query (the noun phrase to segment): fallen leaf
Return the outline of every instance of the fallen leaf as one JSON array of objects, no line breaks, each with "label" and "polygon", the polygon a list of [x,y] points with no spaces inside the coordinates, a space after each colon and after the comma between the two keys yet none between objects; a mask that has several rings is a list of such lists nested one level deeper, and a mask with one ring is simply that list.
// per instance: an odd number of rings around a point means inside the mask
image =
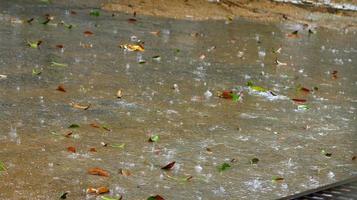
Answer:
[{"label": "fallen leaf", "polygon": [[104,125],[102,125],[102,128],[107,131],[112,131],[108,126]]},{"label": "fallen leaf", "polygon": [[273,182],[279,182],[284,181],[284,178],[283,177],[273,176],[272,179]]},{"label": "fallen leaf", "polygon": [[75,15],[78,13],[74,11],[71,11],[70,14]]},{"label": "fallen leaf", "polygon": [[127,177],[127,176],[131,176],[131,172],[129,170],[125,169],[120,169],[119,172],[120,174]]},{"label": "fallen leaf", "polygon": [[162,58],[158,55],[154,56],[151,58],[155,61],[160,61],[161,59]]},{"label": "fallen leaf", "polygon": [[63,49],[64,47],[64,45],[60,44],[56,45],[56,49],[57,48]]},{"label": "fallen leaf", "polygon": [[222,172],[232,167],[227,163],[223,163],[222,165],[218,166],[218,171],[221,172]]},{"label": "fallen leaf", "polygon": [[35,18],[31,18],[25,21],[30,24],[31,24],[31,23],[34,19]]},{"label": "fallen leaf", "polygon": [[90,187],[87,189],[87,193],[90,194],[102,194],[110,192],[108,191],[110,190],[106,187],[102,186],[103,187],[96,188]]},{"label": "fallen leaf", "polygon": [[69,138],[73,133],[74,132],[69,132],[65,134],[65,137]]},{"label": "fallen leaf", "polygon": [[90,16],[96,16],[96,17],[100,16],[100,14],[99,10],[91,10],[90,12]]},{"label": "fallen leaf", "polygon": [[42,44],[42,41],[41,40],[37,41],[33,41],[35,42],[27,41],[28,46],[32,48],[39,48],[40,44]]},{"label": "fallen leaf", "polygon": [[323,149],[322,151],[321,149],[321,154],[325,155],[327,157],[331,157],[332,155],[332,153],[327,152]]},{"label": "fallen leaf", "polygon": [[140,44],[123,44],[125,45],[120,45],[119,47],[129,51],[142,51],[140,52],[144,51],[144,47]]},{"label": "fallen leaf", "polygon": [[122,98],[122,90],[119,89],[117,92],[117,98]]},{"label": "fallen leaf", "polygon": [[298,38],[299,37],[298,32],[298,30],[294,31],[289,34],[287,34],[287,37],[292,38]]},{"label": "fallen leaf", "polygon": [[39,75],[43,72],[40,70],[36,69],[32,69],[32,74],[33,76],[38,75]]},{"label": "fallen leaf", "polygon": [[101,196],[101,199],[104,200],[122,200],[122,196],[115,198],[105,196]]},{"label": "fallen leaf", "polygon": [[7,77],[7,75],[4,75],[0,74],[0,80],[8,78]]},{"label": "fallen leaf", "polygon": [[252,164],[256,164],[260,161],[259,160],[258,158],[254,158],[250,160],[250,163]]},{"label": "fallen leaf", "polygon": [[93,35],[93,32],[89,31],[85,31],[84,34],[85,36],[89,36]]},{"label": "fallen leaf", "polygon": [[64,192],[60,197],[60,199],[66,199],[68,194],[68,192]]},{"label": "fallen leaf", "polygon": [[298,105],[297,108],[297,110],[302,111],[310,109],[308,105]]},{"label": "fallen leaf", "polygon": [[63,85],[59,85],[56,90],[58,91],[65,92],[66,92],[66,91]]},{"label": "fallen leaf", "polygon": [[72,124],[67,128],[78,128],[81,127],[77,124]]},{"label": "fallen leaf", "polygon": [[75,103],[71,103],[70,105],[74,108],[78,109],[87,110],[90,108],[91,104],[85,105],[83,105]]},{"label": "fallen leaf", "polygon": [[217,95],[221,98],[228,99],[232,99],[233,97],[233,91],[229,90],[225,90],[223,91]]},{"label": "fallen leaf", "polygon": [[302,99],[295,98],[291,99],[291,100],[297,103],[303,103],[307,101],[306,99]]},{"label": "fallen leaf", "polygon": [[69,152],[76,153],[76,148],[72,146],[68,147],[67,148],[68,153]]},{"label": "fallen leaf", "polygon": [[331,74],[332,74],[332,78],[335,79],[339,78],[337,76],[338,71],[334,70]]},{"label": "fallen leaf", "polygon": [[106,171],[100,168],[96,167],[94,168],[90,168],[88,171],[89,174],[94,175],[109,177],[109,173]]},{"label": "fallen leaf", "polygon": [[353,156],[351,160],[353,161],[356,160],[356,156]]},{"label": "fallen leaf", "polygon": [[160,168],[164,170],[169,170],[173,168],[176,162],[174,161],[162,167]]},{"label": "fallen leaf", "polygon": [[311,90],[307,88],[303,87],[300,87],[300,91],[306,92],[307,93],[311,92]]},{"label": "fallen leaf", "polygon": [[90,126],[94,128],[100,128],[100,126],[94,123],[91,123]]},{"label": "fallen leaf", "polygon": [[159,135],[152,135],[149,139],[148,141],[151,142],[158,142],[159,140]]},{"label": "fallen leaf", "polygon": [[146,200],[166,200],[164,198],[159,195],[154,195],[156,196],[151,196]]},{"label": "fallen leaf", "polygon": [[69,64],[61,63],[60,63],[52,61],[51,64],[52,67],[67,67],[68,65]]},{"label": "fallen leaf", "polygon": [[88,150],[91,152],[97,152],[96,148],[93,148],[93,147]]},{"label": "fallen leaf", "polygon": [[1,160],[0,162],[0,172],[6,171],[6,169],[5,165]]},{"label": "fallen leaf", "polygon": [[148,32],[151,34],[157,36],[158,36],[162,33],[159,31],[151,31],[153,32]]},{"label": "fallen leaf", "polygon": [[137,19],[133,18],[129,18],[128,21],[129,23],[133,23],[137,21]]},{"label": "fallen leaf", "polygon": [[123,144],[111,144],[110,147],[123,149],[125,146],[124,142]]}]

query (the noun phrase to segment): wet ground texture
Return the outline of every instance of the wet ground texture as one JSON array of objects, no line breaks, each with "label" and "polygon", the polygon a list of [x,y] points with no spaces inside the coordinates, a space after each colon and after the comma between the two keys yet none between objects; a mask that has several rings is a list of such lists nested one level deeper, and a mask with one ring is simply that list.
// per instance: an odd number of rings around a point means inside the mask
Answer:
[{"label": "wet ground texture", "polygon": [[356,160],[357,52],[356,32],[338,31],[297,24],[274,24],[251,22],[241,19],[196,22],[104,12],[84,3],[47,3],[43,1],[1,1],[0,2],[0,125],[0,199],[97,199],[149,199],[191,199],[274,199],[338,181],[357,174]]}]

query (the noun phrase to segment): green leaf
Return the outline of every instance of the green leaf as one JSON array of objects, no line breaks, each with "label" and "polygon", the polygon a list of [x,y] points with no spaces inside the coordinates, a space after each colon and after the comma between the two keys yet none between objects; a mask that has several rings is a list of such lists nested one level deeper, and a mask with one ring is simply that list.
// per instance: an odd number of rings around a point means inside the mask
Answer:
[{"label": "green leaf", "polygon": [[104,200],[119,200],[120,198],[121,197],[114,198],[105,196],[101,196],[101,199]]},{"label": "green leaf", "polygon": [[32,74],[33,76],[38,75],[39,75],[43,72],[40,70],[36,69],[32,69]]},{"label": "green leaf", "polygon": [[78,128],[81,127],[77,124],[72,124],[67,128]]},{"label": "green leaf", "polygon": [[35,49],[39,47],[39,45],[41,42],[40,41],[36,41],[32,42],[33,41],[27,41],[27,45],[28,43],[29,47],[34,48],[35,48]]},{"label": "green leaf", "polygon": [[111,144],[110,147],[117,148],[124,149],[125,145],[124,143],[122,144]]},{"label": "green leaf", "polygon": [[232,97],[233,102],[238,102],[240,99],[240,95],[237,94],[233,94],[231,95]]},{"label": "green leaf", "polygon": [[1,160],[0,162],[0,172],[6,171],[6,169],[5,165]]},{"label": "green leaf", "polygon": [[259,160],[258,158],[254,158],[250,160],[250,163],[252,164],[256,164],[260,161]]},{"label": "green leaf", "polygon": [[252,90],[260,92],[264,92],[268,91],[268,90],[259,86],[255,86],[252,81],[248,81],[246,85],[252,89]]},{"label": "green leaf", "polygon": [[298,105],[297,108],[297,110],[302,111],[310,109],[311,108],[307,105]]},{"label": "green leaf", "polygon": [[231,166],[227,163],[223,163],[222,165],[218,166],[219,173],[220,172],[222,172],[230,168]]},{"label": "green leaf", "polygon": [[100,16],[100,14],[99,10],[91,10],[90,13],[91,16],[96,16],[96,17]]},{"label": "green leaf", "polygon": [[61,63],[60,63],[52,61],[51,64],[52,67],[67,67],[68,65],[69,64]]},{"label": "green leaf", "polygon": [[275,176],[272,177],[272,182],[284,181],[283,180],[285,179],[283,177]]},{"label": "green leaf", "polygon": [[151,142],[158,142],[159,140],[159,135],[152,135],[149,140]]}]

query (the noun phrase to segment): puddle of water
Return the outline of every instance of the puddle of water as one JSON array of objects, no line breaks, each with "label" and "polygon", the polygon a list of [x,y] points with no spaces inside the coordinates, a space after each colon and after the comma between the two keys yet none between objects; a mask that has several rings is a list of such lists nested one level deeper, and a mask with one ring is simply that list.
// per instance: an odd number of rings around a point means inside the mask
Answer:
[{"label": "puddle of water", "polygon": [[[317,28],[315,34],[309,35],[303,27],[292,24],[261,24],[240,20],[236,20],[229,24],[219,21],[196,22],[143,17],[139,15],[137,23],[128,23],[129,15],[106,13],[102,12],[100,17],[89,16],[90,9],[73,6],[77,14],[71,15],[67,4],[56,4],[52,5],[1,1],[0,24],[0,73],[8,77],[0,80],[0,118],[2,122],[0,126],[0,160],[6,164],[7,170],[1,174],[0,199],[55,199],[68,190],[70,199],[95,199],[100,197],[85,194],[86,187],[108,186],[112,196],[123,195],[125,199],[144,199],[153,194],[159,194],[168,199],[211,199],[215,198],[232,199],[273,199],[340,180],[356,174],[356,164],[351,160],[356,148],[356,65],[357,45],[355,32],[345,33]],[[217,92],[238,88],[242,89],[243,100],[236,102],[216,97]],[[62,26],[43,25],[37,22],[47,12],[55,17],[54,22],[64,21],[75,26],[70,30]],[[124,52],[118,45],[132,43],[132,39],[144,41],[145,52]],[[110,178],[88,175],[87,170],[92,167],[100,167],[110,172]],[[298,110],[298,104],[291,102],[291,98],[307,99],[308,110]],[[43,42],[38,50],[27,47],[26,40]],[[159,167],[175,160],[176,166],[169,172],[165,172]],[[269,90],[257,92],[246,86],[248,81]],[[87,110],[75,109],[69,105],[73,102],[92,106]],[[181,177],[194,176],[190,182],[181,183],[169,177]],[[216,168],[224,162],[231,164],[230,169],[221,173]],[[159,142],[153,144],[146,141],[152,133],[160,136]],[[298,27],[300,38],[290,38],[285,36]],[[103,147],[101,143],[125,144],[124,148]],[[121,168],[130,170],[133,176],[125,177],[118,173]],[[308,94],[297,90],[299,85],[315,90]],[[89,126],[93,122],[109,127],[111,131]],[[31,25],[26,23],[18,24],[16,20],[27,19],[35,18]],[[68,64],[67,67],[50,66],[52,61]],[[273,176],[285,177],[282,183],[272,181]],[[69,146],[76,146],[77,153],[66,152]],[[55,90],[61,84],[65,85],[66,93]],[[124,92],[120,100],[115,96],[119,88]],[[71,130],[66,128],[72,124],[79,124],[79,128]],[[259,163],[252,165],[249,161],[257,156]],[[85,37],[83,31],[92,31],[93,35]],[[333,154],[330,158],[322,154],[322,150]],[[74,132],[68,138],[63,136],[69,131]],[[159,37],[149,32],[161,31]],[[64,46],[63,50],[55,48],[60,44]],[[139,64],[137,60],[145,60],[146,64]],[[151,58],[160,54],[161,60]],[[97,152],[90,152],[89,148],[96,148]],[[276,65],[277,60],[287,65]],[[38,75],[33,74],[33,70],[42,72]],[[272,52],[281,48],[280,54]]]}]

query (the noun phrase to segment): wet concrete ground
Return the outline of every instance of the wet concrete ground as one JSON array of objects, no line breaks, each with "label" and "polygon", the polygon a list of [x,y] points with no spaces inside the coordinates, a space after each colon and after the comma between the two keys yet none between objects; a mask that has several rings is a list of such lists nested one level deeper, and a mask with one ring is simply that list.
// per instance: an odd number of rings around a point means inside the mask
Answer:
[{"label": "wet concrete ground", "polygon": [[[7,169],[1,173],[0,199],[58,199],[64,192],[68,192],[67,199],[101,199],[102,195],[85,194],[87,187],[107,186],[111,192],[103,196],[117,197],[122,195],[124,199],[145,199],[152,195],[158,194],[167,199],[273,199],[341,180],[356,174],[356,121],[357,83],[356,66],[357,44],[355,32],[344,32],[292,24],[261,24],[238,19],[231,22],[219,21],[209,21],[197,22],[138,16],[134,23],[131,15],[106,13],[100,10],[100,17],[89,16],[91,9],[83,5],[36,3],[29,1],[0,1],[0,74],[7,76],[0,80],[0,159]],[[136,39],[144,41],[145,52],[128,52],[118,46],[122,44],[134,44]],[[231,90],[244,96],[237,102],[216,96],[224,90]],[[88,174],[88,168],[99,167],[109,172],[110,177],[101,177]],[[177,161],[172,170],[166,171],[159,168],[173,161]],[[29,48],[27,41],[43,41],[38,48]],[[86,110],[74,108],[70,103],[92,106]],[[217,168],[224,163],[230,164],[230,168],[220,173]],[[40,24],[45,20],[45,13],[55,17],[46,25]],[[147,142],[150,135],[159,135],[160,139],[154,143]],[[131,171],[131,176],[120,175],[120,168]],[[246,86],[248,81],[265,89],[259,92],[259,88]],[[70,29],[58,23],[62,21],[74,26]],[[68,152],[67,147],[76,147],[76,153]],[[120,88],[123,94],[122,99],[115,96]],[[293,98],[307,100],[303,103],[293,102]],[[56,90],[61,83],[67,92]],[[51,61],[68,65],[66,66],[51,65]],[[79,128],[69,129],[70,124],[79,124]],[[253,158],[258,158],[259,162],[255,164],[250,163]],[[84,31],[91,31],[93,35],[85,36]],[[299,30],[297,35],[290,35],[294,30]],[[92,127],[90,123],[95,123],[99,128]],[[89,148],[95,148],[97,152],[91,152]],[[64,45],[62,50],[55,45]],[[151,58],[160,55],[160,60]],[[311,90],[306,93],[301,87]],[[25,21],[34,18],[30,24]],[[271,180],[277,177],[284,180]]]}]

